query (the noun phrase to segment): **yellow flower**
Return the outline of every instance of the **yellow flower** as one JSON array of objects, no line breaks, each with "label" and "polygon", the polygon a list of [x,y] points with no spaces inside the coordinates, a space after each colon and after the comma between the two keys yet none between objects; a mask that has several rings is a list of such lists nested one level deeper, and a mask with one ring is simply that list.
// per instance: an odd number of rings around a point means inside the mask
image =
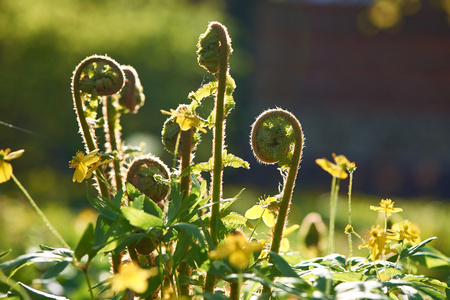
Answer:
[{"label": "yellow flower", "polygon": [[119,272],[111,278],[111,284],[113,292],[119,292],[128,289],[140,294],[145,292],[148,287],[148,278],[158,275],[158,270],[156,267],[149,269],[144,269],[139,267],[132,263],[124,264],[119,266]]},{"label": "yellow flower", "polygon": [[239,269],[245,269],[248,265],[250,261],[252,253],[258,251],[262,250],[263,246],[260,242],[255,240],[248,242],[246,237],[241,233],[235,233],[237,234],[232,234],[225,237],[225,243],[209,253],[209,257],[215,260],[219,259],[228,258],[231,265]]},{"label": "yellow flower", "polygon": [[266,200],[260,199],[259,204],[253,206],[245,212],[244,216],[248,219],[258,219],[262,217],[263,220],[266,225],[271,228],[275,226],[275,209],[274,205],[278,205],[276,197],[268,197]]},{"label": "yellow flower", "polygon": [[98,149],[91,152],[85,156],[83,152],[79,151],[76,154],[73,158],[69,163],[69,168],[76,168],[73,177],[73,182],[78,181],[76,182],[81,183],[85,179],[89,179],[92,174],[92,170],[90,173],[88,168],[92,166],[100,160],[100,158],[97,154],[99,150]]},{"label": "yellow flower", "polygon": [[350,162],[344,155],[335,155],[333,152],[333,156],[335,163],[330,162],[330,161],[325,158],[316,159],[316,163],[324,170],[334,177],[341,179],[345,179],[349,176],[348,175],[346,171],[352,172],[357,169],[354,162]]},{"label": "yellow flower", "polygon": [[170,109],[170,112],[164,111],[166,110],[161,110],[162,113],[168,115],[174,116],[182,131],[186,131],[192,128],[196,128],[200,130],[205,133],[207,132],[205,129],[200,126],[200,124],[202,121],[199,117],[192,112],[189,106],[185,105],[180,105],[177,109],[177,110]]},{"label": "yellow flower", "polygon": [[12,165],[6,161],[9,161],[15,159],[19,157],[23,154],[24,150],[22,149],[17,151],[11,152],[11,149],[8,148],[4,150],[2,148],[0,151],[0,183],[3,183],[9,181],[12,175],[13,171]]},{"label": "yellow flower", "polygon": [[359,249],[365,247],[369,248],[370,252],[369,258],[373,261],[379,260],[383,254],[386,254],[397,251],[393,249],[386,249],[386,243],[392,240],[396,240],[396,233],[387,232],[378,225],[376,227],[372,225],[371,229],[368,232],[367,236],[369,239],[367,242],[359,246]]},{"label": "yellow flower", "polygon": [[370,205],[370,209],[379,212],[383,212],[387,215],[385,216],[389,216],[393,213],[395,213],[403,211],[401,208],[394,208],[394,202],[390,199],[382,199],[379,207],[371,206]]},{"label": "yellow flower", "polygon": [[396,223],[392,226],[392,230],[399,234],[398,240],[402,241],[403,240],[411,242],[412,246],[417,244],[421,241],[419,236],[420,232],[419,228],[414,224],[407,220],[404,221],[400,223]]}]

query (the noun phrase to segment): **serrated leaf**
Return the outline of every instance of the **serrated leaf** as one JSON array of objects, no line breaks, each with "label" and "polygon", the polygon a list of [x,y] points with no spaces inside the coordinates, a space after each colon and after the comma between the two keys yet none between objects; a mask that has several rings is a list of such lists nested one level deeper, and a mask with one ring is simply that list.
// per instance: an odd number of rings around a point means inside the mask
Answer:
[{"label": "serrated leaf", "polygon": [[214,95],[215,92],[216,94],[217,88],[217,81],[212,81],[200,87],[197,91],[189,93],[188,97],[196,102],[195,104],[191,105],[191,109],[195,109],[202,100],[207,97]]},{"label": "serrated leaf", "polygon": [[248,169],[250,168],[249,163],[242,159],[233,155],[234,154],[228,154],[226,150],[224,151],[223,152],[223,166],[226,167],[240,168],[240,167]]},{"label": "serrated leaf", "polygon": [[[227,153],[224,149],[222,156],[222,163],[223,167],[243,168],[250,169],[249,163],[242,159],[232,154]],[[207,162],[199,163],[191,166],[183,170],[180,176],[186,176],[191,173],[198,174],[205,171],[209,172],[213,172],[214,166],[213,160],[211,157]]]},{"label": "serrated leaf", "polygon": [[231,212],[222,218],[222,222],[226,225],[232,225],[241,226],[245,226],[247,222],[247,218],[235,212]]},{"label": "serrated leaf", "polygon": [[126,219],[130,222],[130,224],[136,227],[146,230],[153,227],[161,227],[164,225],[164,221],[162,219],[155,216],[147,213],[141,210],[136,209],[132,207],[122,207],[121,209],[122,213]]}]

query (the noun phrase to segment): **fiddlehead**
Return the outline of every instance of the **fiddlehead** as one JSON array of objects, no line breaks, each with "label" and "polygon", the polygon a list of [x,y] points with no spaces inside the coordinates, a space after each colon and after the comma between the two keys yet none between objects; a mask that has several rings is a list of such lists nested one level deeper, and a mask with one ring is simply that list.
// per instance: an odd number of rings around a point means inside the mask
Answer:
[{"label": "fiddlehead", "polygon": [[140,107],[144,105],[145,100],[145,96],[143,93],[143,88],[141,84],[140,80],[136,71],[132,66],[121,66],[126,78],[125,85],[121,91],[120,90],[119,105],[123,108],[132,113],[137,113]]},{"label": "fiddlehead", "polygon": [[224,108],[224,103],[226,87],[226,80],[228,72],[228,66],[229,56],[232,51],[231,46],[231,42],[226,29],[223,25],[217,22],[212,22],[205,33],[200,36],[197,53],[199,64],[211,73],[218,73],[218,87],[215,102],[215,119],[213,147],[213,159],[214,167],[212,177],[212,206],[210,231],[212,239],[215,245],[219,244],[216,229],[216,224],[218,221],[220,210],[220,199],[222,195],[222,155],[224,144],[224,129],[225,125]]},{"label": "fiddlehead", "polygon": [[[274,109],[266,111],[259,116],[252,126],[251,139],[252,150],[259,161],[268,164],[278,163],[282,170],[288,170],[287,176],[284,179],[284,183],[279,211],[273,232],[272,244],[270,250],[276,253],[279,252],[293,191],[301,159],[304,139],[301,125],[294,115],[284,110],[278,109]],[[270,293],[270,287],[264,286],[262,293]]]},{"label": "fiddlehead", "polygon": [[269,164],[278,163],[282,170],[288,170],[288,174],[284,181],[284,185],[280,205],[279,212],[274,229],[271,251],[278,253],[289,208],[301,158],[304,140],[301,125],[294,115],[284,110],[278,109],[273,109],[264,112],[260,115],[252,126],[251,139],[251,143],[254,154],[261,162]]},{"label": "fiddlehead", "polygon": [[[109,57],[93,55],[83,60],[76,68],[72,80],[72,92],[75,109],[79,126],[87,152],[92,152],[98,148],[95,135],[96,115],[99,100],[99,96],[106,96],[113,95],[120,91],[124,84],[124,74],[119,64]],[[101,195],[105,197],[109,197],[108,189],[104,183],[98,179],[98,177],[103,177],[102,173],[97,175],[97,182]],[[101,172],[99,169],[97,172]]]},{"label": "fiddlehead", "polygon": [[[211,190],[212,190],[211,200],[213,204],[211,210],[210,233],[214,246],[218,246],[217,226],[220,216],[220,200],[222,196],[222,176],[223,172],[222,161],[222,156],[224,144],[225,106],[226,81],[228,72],[229,57],[232,51],[231,42],[226,29],[223,25],[217,22],[210,23],[206,32],[200,36],[198,44],[198,63],[208,71],[213,74],[218,73],[218,85],[215,102],[215,121],[213,137],[213,166]],[[214,275],[208,273],[205,286],[205,291],[209,292],[213,290],[215,283]]]},{"label": "fiddlehead", "polygon": [[169,186],[154,177],[159,175],[162,179],[167,180],[171,177],[167,166],[158,158],[151,155],[147,155],[135,159],[131,164],[128,170],[126,180],[156,203],[159,204],[166,198],[169,192]]},{"label": "fiddlehead", "polygon": [[113,173],[115,180],[115,188],[120,191],[123,187],[122,168],[123,157],[121,157],[122,152],[121,145],[122,147],[120,118],[123,113],[136,113],[144,103],[145,97],[138,75],[134,68],[130,66],[120,66],[126,78],[124,85],[120,92],[114,95],[106,97],[103,104],[103,115],[105,119],[104,130],[105,128],[106,142],[105,148],[116,157],[113,162]]}]

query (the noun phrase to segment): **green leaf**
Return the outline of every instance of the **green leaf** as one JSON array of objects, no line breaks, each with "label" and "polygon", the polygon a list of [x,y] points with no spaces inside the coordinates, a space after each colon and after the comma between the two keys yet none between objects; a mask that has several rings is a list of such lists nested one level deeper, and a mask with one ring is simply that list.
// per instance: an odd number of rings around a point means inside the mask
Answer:
[{"label": "green leaf", "polygon": [[183,196],[183,194],[181,194],[180,188],[180,184],[178,183],[173,182],[171,185],[170,193],[170,197],[171,201],[169,202],[168,217],[168,224],[175,222],[175,219],[179,212]]},{"label": "green leaf", "polygon": [[69,300],[69,299],[64,297],[51,294],[40,291],[30,287],[20,282],[18,284],[23,288],[24,288],[30,297],[34,300]]},{"label": "green leaf", "polygon": [[217,89],[217,81],[212,81],[202,86],[195,92],[193,92],[189,93],[188,97],[194,101],[191,105],[191,109],[195,111],[196,108],[200,103],[203,99],[213,95],[216,93]]},{"label": "green leaf", "polygon": [[11,252],[11,248],[10,250],[7,250],[0,253],[0,259],[5,256]]},{"label": "green leaf", "polygon": [[143,195],[144,199],[143,206],[143,211],[150,214],[155,216],[161,219],[163,219],[163,213],[160,207],[152,200],[147,196],[145,195]]},{"label": "green leaf", "polygon": [[430,269],[437,268],[450,268],[450,258],[445,255],[439,251],[431,247],[422,247],[421,251],[417,252],[410,257],[411,260],[419,263],[425,266]]},{"label": "green leaf", "polygon": [[94,238],[94,228],[92,223],[89,223],[84,232],[76,248],[74,253],[76,258],[79,260],[81,260],[83,256],[88,255],[90,261],[96,253],[97,252],[93,250]]},{"label": "green leaf", "polygon": [[122,213],[126,219],[130,222],[130,224],[136,227],[146,230],[153,227],[161,227],[164,225],[164,221],[162,219],[155,216],[147,213],[143,211],[136,209],[132,207],[122,207],[121,209]]},{"label": "green leaf", "polygon": [[[249,163],[242,159],[232,154],[228,154],[225,149],[222,154],[222,162],[223,167],[243,168],[250,169]],[[195,164],[183,170],[180,176],[186,176],[191,173],[198,174],[202,172],[212,172],[214,168],[213,158],[211,158],[206,162]]]},{"label": "green leaf", "polygon": [[131,201],[134,201],[134,199],[142,195],[142,193],[137,189],[129,182],[125,182],[125,185],[127,193]]},{"label": "green leaf", "polygon": [[372,281],[345,282],[337,285],[335,289],[337,299],[371,299],[382,300],[384,299],[389,300],[390,298],[382,294],[381,289],[382,285],[380,282],[372,280]]},{"label": "green leaf", "polygon": [[173,225],[173,228],[177,230],[177,231],[181,231],[185,233],[189,236],[191,237],[192,241],[198,240],[199,243],[204,247],[206,247],[204,239],[202,234],[201,233],[200,228],[193,224],[187,223],[177,223]]},{"label": "green leaf", "polygon": [[[420,243],[409,248],[403,250],[400,255],[400,258],[403,259],[411,256],[418,252],[420,249],[433,240],[437,239],[437,237],[432,237],[425,240]],[[393,257],[388,261],[396,261],[397,257],[397,255]]]},{"label": "green leaf", "polygon": [[97,210],[98,210],[100,214],[112,220],[114,220],[116,217],[120,212],[119,206],[116,206],[112,201],[98,198],[92,198],[89,192],[90,191],[87,192],[88,200],[93,207]]},{"label": "green leaf", "polygon": [[219,291],[217,291],[213,294],[214,293],[202,293],[198,295],[202,295],[205,300],[229,300],[229,298],[224,295],[223,292]]},{"label": "green leaf", "polygon": [[48,279],[53,278],[59,275],[59,274],[65,270],[65,268],[71,263],[68,261],[60,261],[62,262],[58,262],[51,266],[41,277],[41,279]]},{"label": "green leaf", "polygon": [[270,257],[270,261],[272,262],[274,266],[283,276],[288,277],[294,277],[299,278],[298,274],[294,271],[290,265],[278,254],[272,251],[269,252]]},{"label": "green leaf", "polygon": [[62,251],[58,248],[53,251],[39,251],[39,252],[22,255],[12,260],[4,262],[0,264],[0,268],[6,275],[10,277],[14,275],[19,269],[26,266],[31,265],[37,262],[54,262],[67,261],[71,262],[73,259],[73,257],[67,255],[65,251]]},{"label": "green leaf", "polygon": [[235,212],[230,212],[230,213],[223,217],[222,216],[222,221],[224,224],[225,225],[233,225],[236,227],[241,227],[245,226],[247,222],[247,218]]}]

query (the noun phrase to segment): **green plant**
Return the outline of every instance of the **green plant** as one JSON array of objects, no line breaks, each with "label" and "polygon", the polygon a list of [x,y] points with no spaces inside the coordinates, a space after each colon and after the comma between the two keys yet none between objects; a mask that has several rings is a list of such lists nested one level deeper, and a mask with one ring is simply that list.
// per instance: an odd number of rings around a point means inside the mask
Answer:
[{"label": "green plant", "polygon": [[[199,64],[213,74],[213,80],[187,96],[191,102],[162,113],[169,115],[163,126],[162,141],[167,151],[173,155],[171,167],[155,156],[140,149],[128,148],[121,140],[120,116],[124,113],[134,113],[145,102],[137,74],[131,67],[124,66],[105,56],[91,56],[81,62],[73,76],[73,97],[85,151],[78,151],[69,164],[74,170],[73,182],[88,182],[87,200],[98,213],[95,223],[89,223],[76,246],[72,249],[51,224],[12,172],[11,160],[19,157],[23,151],[12,152],[8,149],[0,151],[0,178],[2,183],[12,178],[64,248],[41,245],[38,251],[7,260],[7,252],[0,253],[0,298],[65,299],[46,290],[14,280],[14,275],[21,269],[37,263],[51,264],[40,278],[46,280],[61,276],[70,265],[83,274],[90,299],[186,299],[190,298],[221,299],[279,298],[322,299],[368,298],[373,299],[399,299],[403,297],[445,299],[448,290],[446,282],[413,273],[414,263],[434,268],[450,268],[450,259],[428,245],[435,237],[421,241],[411,222],[404,221],[388,229],[387,217],[398,210],[390,200],[384,200],[371,210],[384,212],[384,227],[374,226],[369,230],[367,240],[361,238],[353,228],[351,218],[351,179],[349,186],[349,214],[346,232],[349,236],[349,257],[335,253],[309,259],[290,249],[287,236],[300,227],[296,225],[286,228],[295,183],[303,149],[303,131],[296,117],[282,109],[267,110],[258,117],[252,127],[251,144],[256,157],[265,164],[278,163],[283,180],[282,189],[279,195],[263,198],[243,215],[233,211],[230,206],[241,197],[241,192],[231,199],[223,199],[223,171],[224,167],[249,168],[248,162],[225,151],[225,119],[235,106],[233,95],[235,83],[230,74],[228,59],[231,52],[231,43],[225,26],[213,21],[198,42]],[[345,179],[348,171],[351,178],[356,167],[343,156],[335,156],[336,165],[320,159],[319,164],[333,175],[330,219],[334,220],[335,209],[339,191],[337,178]],[[204,162],[194,162],[196,148],[206,130],[213,130],[212,156]],[[107,279],[91,278],[90,272],[94,258],[108,258],[110,269]],[[369,248],[368,257],[352,257],[352,233],[362,240],[360,248]],[[260,220],[270,227],[268,242],[254,238]],[[329,247],[334,244],[334,221],[330,223]],[[214,109],[208,112],[205,103],[214,98]],[[202,177],[209,172],[211,181]],[[97,141],[104,141],[104,147]]]}]

